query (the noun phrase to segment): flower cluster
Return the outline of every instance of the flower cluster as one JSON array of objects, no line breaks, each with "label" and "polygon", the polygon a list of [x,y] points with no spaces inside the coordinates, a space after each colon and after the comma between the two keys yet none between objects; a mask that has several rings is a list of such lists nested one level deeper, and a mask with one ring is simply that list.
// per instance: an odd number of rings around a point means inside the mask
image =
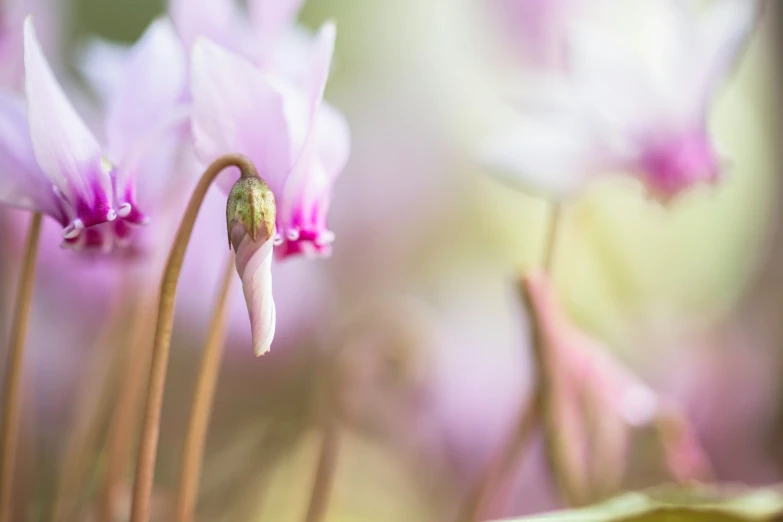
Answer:
[{"label": "flower cluster", "polygon": [[[89,118],[75,108],[79,93],[68,94],[55,75],[36,36],[36,19],[30,15],[23,22],[24,93],[16,93],[10,84],[0,98],[0,202],[49,215],[62,226],[63,248],[108,252],[134,243],[134,230],[146,224],[156,235],[172,228],[162,222],[180,219],[169,210],[173,196],[187,184],[177,178],[179,152],[190,147],[203,166],[227,153],[240,153],[251,159],[276,200],[277,216],[269,235],[255,242],[268,254],[275,250],[278,258],[300,255],[329,256],[334,235],[326,225],[332,185],[344,167],[350,150],[348,125],[338,110],[322,101],[336,36],[335,24],[328,22],[314,36],[294,23],[301,1],[253,0],[245,10],[232,0],[189,2],[172,0],[169,16],[154,21],[136,44],[127,47],[94,39],[83,47],[78,64],[88,85],[101,102],[100,116]],[[244,281],[252,278],[247,267],[239,248],[236,265]],[[271,301],[271,284],[264,284],[264,295]],[[269,270],[271,258],[253,269]],[[235,180],[223,180],[227,192]]]}]

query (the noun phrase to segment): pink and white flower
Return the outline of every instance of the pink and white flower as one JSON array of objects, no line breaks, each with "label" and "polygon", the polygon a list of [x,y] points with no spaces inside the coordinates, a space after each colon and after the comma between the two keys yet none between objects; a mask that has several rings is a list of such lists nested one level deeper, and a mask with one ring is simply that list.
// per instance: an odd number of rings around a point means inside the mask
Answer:
[{"label": "pink and white flower", "polygon": [[[264,331],[254,327],[254,342],[257,355],[266,352],[271,342],[270,329],[274,328],[274,304],[259,306],[260,301],[271,303],[271,241],[276,245],[278,259],[300,254],[320,256],[329,256],[334,235],[326,226],[332,185],[348,160],[349,134],[346,122],[340,113],[322,102],[334,47],[335,25],[326,23],[315,38],[308,57],[306,82],[298,83],[285,74],[260,68],[250,61],[205,38],[198,39],[193,48],[191,69],[193,106],[192,129],[197,154],[202,161],[209,162],[226,153],[237,152],[249,157],[274,194],[277,210],[274,235],[248,243],[237,240],[237,267],[245,287],[245,294],[253,325],[258,318],[251,316],[256,309],[272,310],[264,319]],[[249,266],[255,271],[252,277],[246,273]],[[258,262],[239,262],[252,258]]]},{"label": "pink and white flower", "polygon": [[116,244],[126,244],[133,228],[149,221],[136,202],[136,179],[142,159],[177,122],[186,120],[177,114],[176,108],[185,87],[184,53],[170,25],[163,21],[156,22],[133,48],[123,69],[105,120],[108,147],[103,147],[68,99],[53,73],[38,42],[31,16],[24,21],[25,100],[17,99],[12,93],[0,96],[0,160],[4,167],[0,173],[0,202],[14,206],[45,213],[63,226],[63,246],[76,250],[89,249],[111,250]]},{"label": "pink and white flower", "polygon": [[481,156],[484,162],[510,182],[561,198],[577,191],[590,181],[607,174],[622,172],[635,174],[657,200],[666,201],[697,183],[716,183],[721,177],[722,163],[708,128],[709,112],[718,92],[731,72],[755,26],[761,4],[754,0],[717,0],[706,13],[699,13],[685,0],[643,0],[632,7],[645,15],[635,32],[648,32],[653,42],[646,50],[653,53],[644,60],[626,40],[612,39],[609,28],[593,25],[572,25],[569,31],[569,60],[564,75],[545,74],[546,93],[537,93],[536,100],[521,101],[523,119],[512,129],[488,140],[482,147]]}]

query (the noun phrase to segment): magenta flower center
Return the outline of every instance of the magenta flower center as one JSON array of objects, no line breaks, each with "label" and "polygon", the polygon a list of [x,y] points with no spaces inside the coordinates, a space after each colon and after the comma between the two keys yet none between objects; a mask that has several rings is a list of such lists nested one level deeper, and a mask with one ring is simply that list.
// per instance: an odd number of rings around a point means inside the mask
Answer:
[{"label": "magenta flower center", "polygon": [[641,161],[643,177],[648,187],[656,197],[667,200],[697,183],[703,182],[712,183],[717,182],[720,171],[718,159],[705,131],[656,142],[652,142],[646,149]]}]

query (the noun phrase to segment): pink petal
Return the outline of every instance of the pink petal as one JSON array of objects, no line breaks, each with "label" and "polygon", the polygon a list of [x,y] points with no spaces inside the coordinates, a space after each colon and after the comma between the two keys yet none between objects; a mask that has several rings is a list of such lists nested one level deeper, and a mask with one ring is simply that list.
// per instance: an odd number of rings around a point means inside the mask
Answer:
[{"label": "pink petal", "polygon": [[107,121],[107,135],[109,149],[114,160],[120,160],[144,134],[148,132],[159,122],[167,117],[182,98],[186,85],[186,54],[171,24],[165,19],[159,19],[152,23],[136,44],[131,48],[122,72],[119,84],[108,100]]},{"label": "pink petal", "polygon": [[214,41],[234,51],[239,51],[241,39],[240,35],[246,32],[247,28],[238,10],[235,0],[170,0],[169,14],[186,49],[190,50],[195,44],[199,37],[204,37]]},{"label": "pink petal", "polygon": [[130,46],[108,41],[98,37],[93,37],[84,42],[77,51],[77,68],[86,81],[91,90],[100,98],[101,102],[105,103],[113,94],[119,90],[123,77],[123,70],[129,61]]},{"label": "pink petal", "polygon": [[29,210],[40,210],[61,221],[65,218],[57,206],[51,183],[41,171],[35,159],[29,132],[23,101],[5,93],[0,93],[0,202]]},{"label": "pink petal", "polygon": [[276,310],[272,292],[272,279],[271,270],[273,242],[266,238],[256,242],[246,233],[236,250],[236,267],[242,281],[243,290],[251,323],[251,328],[255,355],[260,356],[269,351],[275,333],[276,321]]},{"label": "pink petal", "polygon": [[112,184],[109,174],[101,164],[102,152],[97,140],[71,105],[54,76],[36,38],[32,17],[28,17],[24,23],[25,49],[26,90],[28,108],[28,117],[33,148],[38,163],[44,173],[76,207],[83,204],[90,208],[76,210],[87,226],[111,219]]},{"label": "pink petal", "polygon": [[226,153],[237,152],[248,156],[254,163],[260,175],[269,185],[276,196],[280,196],[292,162],[289,127],[284,108],[284,99],[280,92],[273,87],[263,73],[246,60],[205,39],[201,39],[195,46],[192,57],[192,87],[193,103],[192,130],[198,157],[205,162],[209,162]]},{"label": "pink petal", "polygon": [[318,144],[318,154],[326,172],[332,181],[336,178],[346,165],[350,152],[350,131],[344,115],[328,103],[323,103],[319,109],[316,122],[316,128]]},{"label": "pink petal", "polygon": [[313,45],[310,61],[310,72],[308,88],[308,94],[311,105],[311,110],[314,112],[322,101],[331,65],[333,55],[336,36],[336,25],[332,22],[328,22],[323,24],[315,38]]},{"label": "pink petal", "polygon": [[278,42],[283,35],[294,23],[303,3],[303,0],[250,0],[248,5],[252,22],[255,30],[258,34],[261,41],[261,46],[266,47],[271,46]]}]

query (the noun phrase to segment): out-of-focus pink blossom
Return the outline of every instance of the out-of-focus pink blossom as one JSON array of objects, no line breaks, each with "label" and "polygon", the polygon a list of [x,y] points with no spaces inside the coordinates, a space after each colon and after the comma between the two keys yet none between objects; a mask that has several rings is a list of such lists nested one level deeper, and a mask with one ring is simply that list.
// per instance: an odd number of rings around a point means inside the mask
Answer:
[{"label": "out-of-focus pink blossom", "polygon": [[498,22],[504,25],[506,35],[519,54],[526,60],[538,66],[557,68],[563,65],[565,54],[564,44],[569,23],[573,21],[579,13],[598,0],[491,0],[492,11],[498,18]]},{"label": "out-of-focus pink blossom", "polygon": [[41,31],[43,48],[48,52],[57,52],[61,47],[62,25],[61,2],[54,0],[6,0],[0,6],[0,84],[5,88],[16,90],[23,89],[24,78],[23,41],[23,22],[26,16],[31,13],[36,15],[36,22]]},{"label": "out-of-focus pink blossom", "polygon": [[632,429],[656,424],[661,435],[668,468],[676,479],[684,482],[708,478],[711,472],[709,463],[689,424],[676,410],[630,372],[612,359],[603,345],[573,325],[558,302],[554,288],[544,272],[526,277],[525,284],[548,359],[546,364],[550,374],[544,377],[550,380],[552,416],[555,427],[554,436],[561,440],[562,458],[572,472],[577,495],[584,500],[596,485],[590,475],[598,471],[601,480],[614,485],[619,484],[625,470],[626,454]]},{"label": "out-of-focus pink blossom", "polygon": [[[609,36],[612,30],[596,24],[572,25],[569,30],[568,65],[563,76],[547,77],[547,91],[522,105],[524,119],[513,129],[489,140],[483,146],[481,155],[486,164],[513,183],[557,197],[571,195],[596,177],[622,172],[635,174],[657,200],[666,201],[699,182],[714,183],[720,179],[721,162],[708,129],[709,111],[717,93],[729,75],[754,27],[760,4],[753,0],[717,0],[706,13],[698,13],[685,0],[643,1],[633,5],[652,21],[637,28],[658,35],[652,59],[644,60],[626,43]],[[534,88],[542,84],[531,82]]]},{"label": "out-of-focus pink blossom", "polygon": [[199,37],[205,37],[227,49],[251,61],[257,66],[268,71],[273,70],[305,82],[307,73],[307,59],[312,43],[312,36],[304,29],[294,23],[304,0],[249,0],[246,9],[235,0],[170,0],[169,12],[185,46],[190,50]]},{"label": "out-of-focus pink blossom", "polygon": [[[111,250],[114,246],[127,244],[134,227],[148,223],[148,218],[138,209],[136,193],[137,174],[146,156],[172,129],[185,122],[187,114],[176,109],[185,85],[184,53],[169,24],[163,21],[156,22],[133,48],[123,69],[105,118],[108,147],[103,147],[70,103],[51,70],[37,40],[32,18],[28,17],[25,22],[26,115],[23,102],[8,94],[1,97],[0,142],[0,158],[5,167],[0,175],[0,201],[13,206],[44,212],[63,226],[63,246],[76,250],[89,249]],[[160,173],[147,173],[153,181]]]}]

